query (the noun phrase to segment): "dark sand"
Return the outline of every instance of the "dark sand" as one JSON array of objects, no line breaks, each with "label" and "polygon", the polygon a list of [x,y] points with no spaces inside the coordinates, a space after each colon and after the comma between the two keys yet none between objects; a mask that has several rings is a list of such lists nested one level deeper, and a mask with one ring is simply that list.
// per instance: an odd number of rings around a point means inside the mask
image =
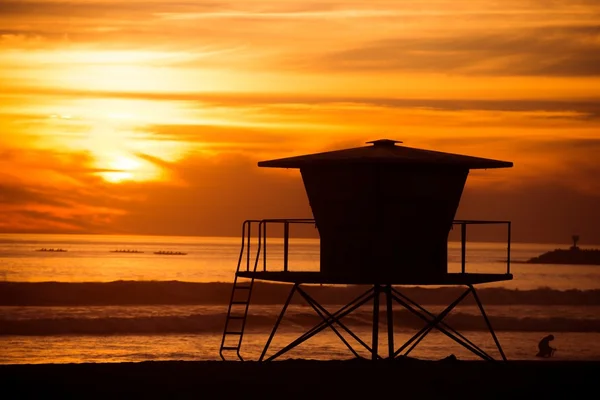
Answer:
[{"label": "dark sand", "polygon": [[600,382],[600,362],[577,362],[548,360],[495,362],[473,361],[424,361],[409,359],[391,362],[383,361],[375,363],[363,360],[343,361],[325,361],[295,360],[266,363],[206,361],[202,362],[169,361],[161,362],[154,361],[135,363],[12,365],[0,365],[0,385],[4,398],[165,398],[282,398],[373,398],[380,397],[403,398],[505,398],[598,398],[597,386]]}]

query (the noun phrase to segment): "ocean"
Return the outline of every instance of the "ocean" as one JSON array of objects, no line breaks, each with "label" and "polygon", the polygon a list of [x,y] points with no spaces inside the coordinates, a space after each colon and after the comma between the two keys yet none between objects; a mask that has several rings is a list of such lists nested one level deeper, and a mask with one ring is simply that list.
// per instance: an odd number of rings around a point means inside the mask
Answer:
[{"label": "ocean", "polygon": [[[236,237],[193,237],[72,235],[0,234],[0,364],[112,362],[132,362],[154,360],[217,360],[232,283],[240,254],[241,239]],[[554,244],[512,243],[511,250],[512,281],[477,285],[478,292],[508,359],[522,360],[535,359],[538,341],[549,333],[555,336],[552,346],[557,348],[554,358],[539,360],[600,360],[600,266],[525,264],[525,260],[549,250],[569,246]],[[257,359],[265,343],[289,289],[288,285],[256,283],[241,353],[246,359]],[[466,302],[451,313],[445,321],[496,358],[498,353],[474,303]],[[502,243],[470,243],[467,248],[467,272],[506,272],[506,245]],[[331,331],[323,331],[282,358],[345,359],[353,356]],[[311,328],[318,320],[310,307],[296,298],[270,348],[277,350]],[[452,354],[461,360],[478,358],[439,332],[431,332],[410,355],[417,358],[440,359]],[[319,248],[318,239],[294,239],[290,245],[290,271],[318,270]],[[460,293],[457,288],[439,287],[427,288],[409,287],[400,289],[433,312],[439,312]],[[358,289],[350,286],[331,287],[315,285],[308,288],[332,312]],[[399,307],[394,312],[395,344],[402,343],[422,327],[422,323]],[[370,344],[371,308],[365,306],[343,320]],[[282,240],[272,240],[268,246],[269,265],[282,265]],[[449,271],[459,271],[460,244],[451,242],[449,246]],[[386,348],[385,319],[382,315],[381,352]],[[42,249],[61,249],[66,251],[37,251]]]}]

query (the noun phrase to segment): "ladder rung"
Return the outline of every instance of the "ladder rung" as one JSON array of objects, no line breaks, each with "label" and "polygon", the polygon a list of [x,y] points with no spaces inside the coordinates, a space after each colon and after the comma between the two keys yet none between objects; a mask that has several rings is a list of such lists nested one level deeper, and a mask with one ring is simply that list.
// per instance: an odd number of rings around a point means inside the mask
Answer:
[{"label": "ladder rung", "polygon": [[244,316],[230,316],[232,315],[228,316],[228,319],[243,320],[244,318]]},{"label": "ladder rung", "polygon": [[231,303],[231,304],[238,305],[244,305],[249,304],[249,301],[234,301],[232,302]]},{"label": "ladder rung", "polygon": [[239,350],[239,347],[221,347],[221,350]]},{"label": "ladder rung", "polygon": [[226,331],[225,334],[237,335],[241,335],[244,333],[240,331]]}]

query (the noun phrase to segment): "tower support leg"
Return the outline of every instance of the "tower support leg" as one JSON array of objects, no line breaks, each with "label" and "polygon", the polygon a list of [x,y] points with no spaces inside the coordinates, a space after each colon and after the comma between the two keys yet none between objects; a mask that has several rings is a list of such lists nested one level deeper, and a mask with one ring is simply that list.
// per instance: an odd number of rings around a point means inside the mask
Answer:
[{"label": "tower support leg", "polygon": [[393,308],[392,285],[386,285],[385,290],[386,301],[387,321],[388,346],[388,357],[390,360],[394,358],[394,336],[393,313]]},{"label": "tower support leg", "polygon": [[378,356],[378,344],[379,322],[379,304],[380,290],[380,285],[375,284],[373,290],[374,290],[373,297],[373,320],[372,325],[373,323],[372,330],[372,360],[376,360]]},{"label": "tower support leg", "polygon": [[[321,305],[307,293],[299,287],[298,290],[315,310],[320,310],[321,314],[317,311],[322,317],[324,321],[321,323],[327,323],[328,319],[334,322],[334,316]],[[344,330],[370,353],[372,351],[370,347],[359,337],[353,332],[344,324],[342,323],[340,319],[335,319],[335,323],[337,324]],[[350,350],[358,357],[359,357],[353,349]],[[326,319],[323,315],[327,316]]]},{"label": "tower support leg", "polygon": [[[379,328],[380,294],[384,292],[386,299],[386,309],[388,344],[388,356],[391,361],[408,348],[404,355],[406,356],[435,328],[468,350],[485,360],[494,361],[494,358],[442,320],[471,292],[503,360],[507,359],[480,300],[473,285],[467,285],[468,289],[436,316],[388,284],[384,285],[377,284],[332,314],[300,287],[300,283],[295,283],[292,288],[272,331],[260,356],[259,361],[265,360],[266,354],[295,292],[299,293],[322,319],[319,323],[270,357],[265,361],[271,361],[306,341],[328,327],[333,331],[356,357],[360,356],[334,325],[337,325],[371,353],[371,360],[377,360],[381,359],[378,352],[379,342]],[[394,350],[394,330],[393,305],[394,301],[424,321],[426,325],[401,346],[398,350]],[[344,324],[341,319],[373,299],[372,341],[370,347]]]},{"label": "tower support leg", "polygon": [[[326,321],[332,316],[326,310],[312,299],[305,291],[298,287],[298,292],[302,295],[307,302],[321,318]],[[334,325],[328,325],[332,330],[338,337],[355,356],[356,358],[360,358],[359,354],[355,350],[335,327]],[[340,321],[336,321],[346,331],[352,333]]]},{"label": "tower support leg", "polygon": [[300,284],[296,283],[293,286],[283,307],[281,312],[278,317],[272,331],[260,356],[259,361],[263,361],[264,358],[272,340],[279,326],[295,292],[298,288]]},{"label": "tower support leg", "polygon": [[469,285],[471,289],[474,298],[482,314],[494,341],[500,353],[503,360],[507,361],[505,354],[496,336],[494,331],[481,302],[476,292],[475,288],[471,285]]},{"label": "tower support leg", "polygon": [[[273,355],[266,359],[266,361],[271,361],[301,344],[334,323],[339,323],[340,319],[349,314],[369,301],[373,296],[373,289],[370,289],[336,312],[325,319],[295,340]],[[266,350],[262,351],[266,353]]]},{"label": "tower support leg", "polygon": [[428,324],[411,338],[395,352],[395,356],[402,352],[408,346],[412,345],[405,354],[406,355],[415,348],[418,343],[434,328],[438,330],[478,356],[486,360],[493,361],[495,359],[443,321],[443,320],[469,293],[473,293],[475,299],[485,320],[499,350],[503,360],[507,360],[496,337],[481,304],[472,285],[467,285],[468,289],[437,316],[431,313],[407,297],[396,290],[392,289],[394,293],[393,298],[405,308],[426,322]]},{"label": "tower support leg", "polygon": [[[394,300],[420,318],[427,322],[427,325],[411,338],[395,352],[394,356],[399,354],[407,347],[416,340],[419,342],[435,327],[441,330],[438,325],[443,319],[447,315],[467,296],[470,290],[467,290],[438,315],[432,318],[429,318],[414,308],[404,300],[405,296],[397,292],[400,296],[394,296]],[[448,335],[452,338],[454,336]]]},{"label": "tower support leg", "polygon": [[[455,330],[447,324],[442,320],[439,323],[439,324],[450,331],[455,335],[459,337],[471,346],[470,350],[476,353],[482,358],[490,360],[493,358],[487,354],[476,345],[463,335],[459,332]],[[400,297],[404,299],[405,301],[421,311],[422,313],[427,314],[431,318],[436,318],[436,316],[415,302],[398,291],[394,289],[392,289],[395,294]],[[404,355],[408,355],[417,345],[433,328],[432,326],[425,326],[416,336],[421,335],[417,341],[408,349]]]}]

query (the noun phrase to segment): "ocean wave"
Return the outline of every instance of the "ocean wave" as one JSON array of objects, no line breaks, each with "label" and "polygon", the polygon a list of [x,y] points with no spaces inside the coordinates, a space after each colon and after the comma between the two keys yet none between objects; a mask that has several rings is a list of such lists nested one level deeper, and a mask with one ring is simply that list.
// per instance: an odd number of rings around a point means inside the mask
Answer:
[{"label": "ocean wave", "polygon": [[[229,304],[232,284],[219,282],[205,283],[174,281],[116,281],[114,282],[91,282],[79,283],[57,282],[0,282],[0,306],[67,306],[90,305],[204,305]],[[541,288],[533,290],[514,290],[495,287],[491,288],[481,288],[476,291],[485,305],[600,305],[600,290],[559,290],[547,288]],[[366,287],[358,285],[338,286],[305,286],[305,290],[323,304],[345,304],[365,291]],[[421,304],[448,304],[457,298],[466,289],[458,287],[426,288],[422,287],[402,287],[401,292]],[[291,286],[283,284],[256,282],[252,294],[252,304],[279,304],[285,301]],[[301,296],[295,296],[293,304],[303,303]],[[464,300],[464,304],[474,304],[471,295]]]},{"label": "ocean wave", "polygon": [[[226,316],[224,312],[206,314],[196,314],[184,316],[170,316],[123,318],[106,317],[102,318],[48,318],[17,320],[0,320],[0,335],[30,335],[41,336],[64,335],[88,335],[143,334],[153,335],[160,334],[200,334],[204,333],[219,334],[223,331]],[[497,331],[544,332],[600,332],[600,319],[579,319],[564,317],[519,317],[493,316],[493,327]],[[460,331],[486,331],[487,327],[481,316],[458,312],[449,316],[443,321],[453,328]],[[314,326],[320,321],[320,317],[308,312],[293,312],[286,315],[281,325],[281,329],[293,329],[305,331]],[[406,310],[394,311],[394,324],[397,330],[418,330],[424,326],[424,322]],[[246,331],[268,333],[275,322],[276,314],[270,315],[249,315],[247,323]],[[372,318],[365,312],[357,312],[341,319],[345,325],[354,329],[370,330]],[[382,312],[380,320],[385,320],[385,316]]]}]

